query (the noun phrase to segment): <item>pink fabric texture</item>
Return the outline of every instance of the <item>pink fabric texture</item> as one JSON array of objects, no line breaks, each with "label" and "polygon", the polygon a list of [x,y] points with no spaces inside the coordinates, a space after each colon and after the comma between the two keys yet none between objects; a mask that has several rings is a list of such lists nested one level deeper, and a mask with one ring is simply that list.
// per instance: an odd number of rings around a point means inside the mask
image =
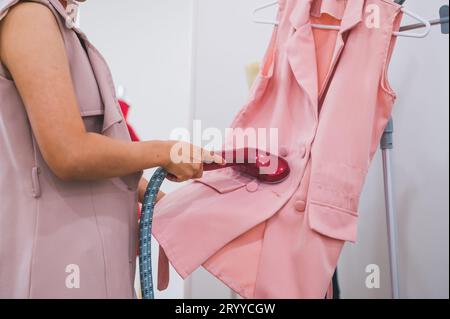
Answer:
[{"label": "pink fabric texture", "polygon": [[[342,248],[346,241],[356,242],[359,198],[369,166],[391,113],[396,96],[385,77],[395,42],[392,32],[398,30],[402,14],[399,5],[387,0],[280,0],[278,17],[280,24],[276,27],[259,76],[254,86],[248,103],[235,118],[232,128],[278,128],[280,153],[291,164],[291,176],[279,185],[254,185],[255,181],[229,169],[208,173],[201,179],[163,198],[156,206],[153,232],[166,256],[161,260],[162,274],[159,283],[160,289],[168,286],[167,258],[184,279],[201,265],[244,298],[325,298]],[[341,31],[326,31],[311,28],[311,23],[341,24]]]},{"label": "pink fabric texture", "polygon": [[[141,173],[119,178],[90,182],[63,182],[55,176],[44,161],[31,129],[23,103],[14,83],[4,67],[0,67],[0,281],[0,298],[133,298],[137,234],[137,188]],[[80,30],[67,28],[65,22],[67,16],[64,9],[58,0],[34,0],[49,8],[54,13],[66,45],[73,83],[84,124],[88,131],[106,135],[112,138],[130,141],[128,130],[115,95],[115,90],[110,72],[103,58]],[[66,284],[66,280],[73,270],[79,269],[80,288],[73,288]],[[0,17],[9,8],[19,0],[0,0]]]}]

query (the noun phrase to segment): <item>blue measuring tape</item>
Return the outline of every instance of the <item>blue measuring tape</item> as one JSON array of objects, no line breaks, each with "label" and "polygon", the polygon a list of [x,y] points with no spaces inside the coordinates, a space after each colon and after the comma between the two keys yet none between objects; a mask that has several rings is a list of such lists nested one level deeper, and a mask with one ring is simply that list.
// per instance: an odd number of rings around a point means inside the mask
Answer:
[{"label": "blue measuring tape", "polygon": [[167,171],[159,167],[152,177],[148,185],[144,198],[140,220],[139,229],[140,227],[139,246],[139,257],[140,279],[142,295],[142,299],[154,299],[154,293],[152,269],[151,250],[152,228],[153,217],[154,209],[159,191],[160,188],[167,176]]}]

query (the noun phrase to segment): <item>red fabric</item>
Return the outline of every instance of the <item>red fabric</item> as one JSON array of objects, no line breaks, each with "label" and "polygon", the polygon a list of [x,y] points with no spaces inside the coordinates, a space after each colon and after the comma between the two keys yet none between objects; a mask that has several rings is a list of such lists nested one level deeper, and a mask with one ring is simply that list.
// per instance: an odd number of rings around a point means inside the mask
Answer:
[{"label": "red fabric", "polygon": [[128,123],[127,119],[130,107],[129,104],[122,100],[119,100],[119,103],[123,114],[125,118],[127,124],[128,130],[130,134],[132,141],[136,142],[140,140],[139,139],[135,131],[132,126]]}]

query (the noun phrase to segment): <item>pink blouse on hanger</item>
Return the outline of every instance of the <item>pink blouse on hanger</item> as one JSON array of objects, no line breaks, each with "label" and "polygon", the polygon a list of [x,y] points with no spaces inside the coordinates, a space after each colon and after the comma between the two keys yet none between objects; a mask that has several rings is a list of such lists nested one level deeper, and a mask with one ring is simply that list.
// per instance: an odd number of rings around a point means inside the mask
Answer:
[{"label": "pink blouse on hanger", "polygon": [[[346,241],[355,242],[357,235],[358,211],[359,198],[370,164],[392,111],[395,95],[388,82],[386,74],[395,41],[392,32],[398,30],[402,16],[400,6],[389,0],[279,0],[279,23],[275,30],[264,61],[263,69],[254,86],[249,101],[233,121],[232,128],[278,128],[279,152],[291,165],[291,176],[284,182],[277,185],[259,184],[251,178],[240,175],[230,169],[208,173],[201,179],[167,196],[155,206],[154,235],[161,245],[159,287],[164,290],[168,283],[168,260],[184,279],[201,265],[244,298],[324,298],[329,287],[342,247]],[[311,23],[341,24],[341,32],[313,29]]]}]

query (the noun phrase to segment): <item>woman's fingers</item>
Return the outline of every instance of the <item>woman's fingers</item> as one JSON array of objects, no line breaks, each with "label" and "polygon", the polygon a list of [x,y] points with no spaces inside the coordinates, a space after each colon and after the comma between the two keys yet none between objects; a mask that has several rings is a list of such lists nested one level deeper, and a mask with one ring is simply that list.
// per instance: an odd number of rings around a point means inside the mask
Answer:
[{"label": "woman's fingers", "polygon": [[164,192],[160,191],[157,196],[157,200],[155,201],[159,202],[166,194]]},{"label": "woman's fingers", "polygon": [[193,179],[202,177],[203,173],[203,163],[194,163],[192,167],[193,169],[193,170],[191,178],[193,178]]},{"label": "woman's fingers", "polygon": [[200,165],[200,166],[193,177],[193,179],[198,179],[202,177],[203,175],[203,164]]},{"label": "woman's fingers", "polygon": [[180,183],[192,179],[197,179],[203,177],[203,168],[204,164],[208,164],[212,163],[222,165],[226,165],[225,159],[220,155],[214,152],[203,149],[199,147],[192,145],[184,145],[188,147],[182,147],[181,150],[190,150],[190,155],[188,152],[179,154],[182,158],[181,162],[175,163],[176,162],[171,162],[165,167],[171,175],[168,176],[168,180]]},{"label": "woman's fingers", "polygon": [[225,165],[225,159],[220,155],[212,151],[204,150],[203,149],[202,158],[202,162],[208,164],[214,163],[218,164],[222,164]]},{"label": "woman's fingers", "polygon": [[168,178],[166,179],[172,182],[179,182],[178,177],[172,174],[168,174],[166,178]]}]

